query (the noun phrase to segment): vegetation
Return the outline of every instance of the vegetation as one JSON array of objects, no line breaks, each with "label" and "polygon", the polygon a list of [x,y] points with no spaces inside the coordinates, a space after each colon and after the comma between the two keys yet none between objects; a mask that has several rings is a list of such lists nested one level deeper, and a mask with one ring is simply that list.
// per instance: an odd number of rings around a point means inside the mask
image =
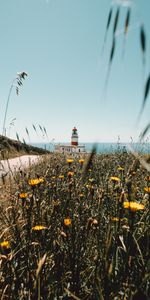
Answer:
[{"label": "vegetation", "polygon": [[49,151],[41,148],[35,147],[31,145],[25,144],[27,143],[22,143],[22,142],[10,139],[4,136],[1,136],[0,134],[0,158],[3,159],[7,159],[18,156],[28,154],[28,155],[33,154],[37,155],[49,153]]},{"label": "vegetation", "polygon": [[0,261],[1,266],[0,277],[0,299],[92,299],[147,299],[150,294],[150,260],[149,253],[150,231],[149,209],[150,181],[149,174],[131,154],[119,152],[111,155],[98,155],[93,152],[89,157],[67,157],[62,154],[52,154],[44,157],[38,165],[31,167],[25,172],[15,174],[7,185],[7,191],[9,195],[9,206],[5,207],[4,202],[0,215],[1,228],[0,243],[1,254]]},{"label": "vegetation", "polygon": [[[13,174],[7,180],[3,179],[1,186],[0,223],[1,227],[0,236],[0,299],[23,300],[70,299],[105,300],[150,299],[150,218],[149,214],[150,202],[150,194],[149,157],[142,157],[135,153],[131,154],[120,150],[113,154],[96,154],[95,147],[90,156],[84,155],[67,157],[63,154],[54,154],[44,155],[38,164]],[[126,2],[127,7],[124,25],[124,48],[130,24],[132,12],[131,7],[131,1],[120,1],[114,1],[115,5],[111,6],[107,21],[103,49],[104,51],[108,31],[112,23],[113,30],[106,82],[106,88],[116,48],[116,36],[121,9]],[[18,142],[9,140],[3,136],[0,137],[2,159],[26,153],[33,154],[45,154],[44,150],[40,150],[20,142],[17,134]],[[143,67],[145,66],[147,49],[145,27],[141,24],[139,37],[142,54]],[[150,74],[144,78],[144,92],[139,118],[143,112],[148,98],[150,86]],[[7,132],[5,127],[9,101],[14,81],[10,88],[7,101],[3,125],[3,135]],[[27,74],[19,73],[17,79],[17,92]],[[141,135],[141,141],[150,129],[150,124],[148,124]],[[43,134],[48,138],[45,127],[38,126]],[[29,132],[26,127],[26,133],[30,139]],[[36,134],[38,129],[32,125]],[[117,2],[117,9],[113,10]]]}]

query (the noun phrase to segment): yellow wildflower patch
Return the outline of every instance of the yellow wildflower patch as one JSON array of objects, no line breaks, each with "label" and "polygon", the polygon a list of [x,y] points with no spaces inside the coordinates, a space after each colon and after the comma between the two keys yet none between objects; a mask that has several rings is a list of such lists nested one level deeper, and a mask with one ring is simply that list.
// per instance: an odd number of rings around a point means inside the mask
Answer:
[{"label": "yellow wildflower patch", "polygon": [[9,241],[4,241],[0,243],[0,247],[3,249],[10,249],[11,248],[10,245]]},{"label": "yellow wildflower patch", "polygon": [[19,196],[19,198],[23,199],[27,198],[28,194],[26,193],[20,193]]},{"label": "yellow wildflower patch", "polygon": [[95,181],[94,178],[89,178],[89,181],[92,183]]},{"label": "yellow wildflower patch", "polygon": [[150,193],[150,187],[145,187],[144,190],[145,191],[148,193]]},{"label": "yellow wildflower patch", "polygon": [[117,169],[119,171],[124,171],[124,168],[123,168],[119,166]]},{"label": "yellow wildflower patch", "polygon": [[82,164],[84,163],[84,159],[79,159],[79,163]]},{"label": "yellow wildflower patch", "polygon": [[126,218],[112,217],[111,220],[115,222],[124,221],[126,220]]},{"label": "yellow wildflower patch", "polygon": [[144,208],[145,208],[143,204],[140,204],[134,201],[128,202],[130,201],[125,201],[123,204],[124,208],[128,209],[134,212],[140,210],[144,210]]},{"label": "yellow wildflower patch", "polygon": [[80,198],[83,198],[85,196],[83,195],[85,194],[81,193],[79,194]]},{"label": "yellow wildflower patch", "polygon": [[59,175],[58,178],[60,179],[64,179],[64,175]]},{"label": "yellow wildflower patch", "polygon": [[150,176],[146,176],[145,179],[146,181],[150,181]]},{"label": "yellow wildflower patch", "polygon": [[71,224],[71,219],[69,218],[65,218],[64,221],[64,225],[66,226],[70,226]]},{"label": "yellow wildflower patch", "polygon": [[74,160],[70,158],[68,158],[67,161],[70,165],[72,162],[74,162]]},{"label": "yellow wildflower patch", "polygon": [[71,178],[74,174],[74,172],[70,171],[68,173],[69,178],[70,176]]},{"label": "yellow wildflower patch", "polygon": [[42,178],[37,178],[35,179],[31,179],[28,181],[29,185],[34,186],[44,182],[44,179]]},{"label": "yellow wildflower patch", "polygon": [[113,176],[109,178],[111,179],[110,180],[115,182],[119,182],[120,180],[120,178],[118,177]]},{"label": "yellow wildflower patch", "polygon": [[47,229],[47,227],[46,226],[38,225],[37,225],[31,228],[33,229],[31,230],[35,231],[39,231]]}]

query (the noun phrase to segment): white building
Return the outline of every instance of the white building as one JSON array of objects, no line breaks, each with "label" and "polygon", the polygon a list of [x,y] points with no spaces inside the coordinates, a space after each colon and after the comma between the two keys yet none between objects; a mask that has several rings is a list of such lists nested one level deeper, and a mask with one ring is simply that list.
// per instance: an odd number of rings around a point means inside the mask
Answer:
[{"label": "white building", "polygon": [[79,144],[78,141],[78,135],[76,127],[75,127],[72,129],[71,142],[70,144],[59,144],[55,145],[55,152],[66,153],[83,153],[87,152],[85,150],[85,145],[83,144]]}]

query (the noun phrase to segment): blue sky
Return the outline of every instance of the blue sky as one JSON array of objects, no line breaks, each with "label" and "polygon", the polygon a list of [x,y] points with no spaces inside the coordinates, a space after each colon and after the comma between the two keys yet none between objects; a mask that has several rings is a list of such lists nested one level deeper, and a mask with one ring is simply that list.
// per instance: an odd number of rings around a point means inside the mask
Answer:
[{"label": "blue sky", "polygon": [[[45,127],[50,141],[54,138],[56,142],[70,140],[72,127],[77,126],[81,142],[116,142],[119,135],[122,142],[130,141],[131,135],[135,142],[141,131],[149,121],[150,101],[148,100],[140,122],[136,126],[136,120],[141,106],[143,95],[143,85],[150,71],[149,41],[150,37],[149,31],[150,25],[149,13],[150,9],[150,0],[144,0],[132,1],[131,25],[126,42],[124,58],[122,57],[123,41],[122,29],[127,8],[122,6],[118,28],[116,50],[110,73],[107,90],[104,94],[104,88],[112,40],[112,22],[107,38],[103,55],[102,50],[107,19],[112,0],[1,0],[0,5],[0,99],[1,106],[0,115],[0,127],[2,132],[3,121],[8,93],[13,79],[18,71],[26,71],[28,76],[20,90],[20,95],[16,96],[14,88],[11,94],[6,123],[7,134],[14,139],[17,131],[20,138],[29,141],[25,130],[27,126],[32,141],[43,141],[42,135],[37,124]],[[147,39],[146,67],[143,73],[142,57],[139,40],[139,26],[144,22]],[[33,129],[32,124],[36,126],[39,134],[37,136]],[[117,4],[113,2],[114,14],[117,8]],[[13,126],[9,126],[13,118],[16,118]]]}]

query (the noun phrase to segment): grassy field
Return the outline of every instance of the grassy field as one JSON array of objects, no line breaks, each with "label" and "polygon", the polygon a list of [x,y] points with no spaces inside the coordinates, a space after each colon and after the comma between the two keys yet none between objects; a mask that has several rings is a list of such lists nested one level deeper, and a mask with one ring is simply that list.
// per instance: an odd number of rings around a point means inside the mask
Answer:
[{"label": "grassy field", "polygon": [[69,158],[61,154],[52,154],[45,156],[39,164],[24,171],[17,173],[0,187],[7,195],[7,203],[2,201],[0,212],[0,221],[1,225],[0,234],[0,299],[33,299],[37,300],[56,299],[87,299],[92,300],[101,299],[149,299],[150,291],[150,218],[149,213],[150,175],[131,154],[120,152],[112,155],[96,154],[86,157],[76,156]]}]

